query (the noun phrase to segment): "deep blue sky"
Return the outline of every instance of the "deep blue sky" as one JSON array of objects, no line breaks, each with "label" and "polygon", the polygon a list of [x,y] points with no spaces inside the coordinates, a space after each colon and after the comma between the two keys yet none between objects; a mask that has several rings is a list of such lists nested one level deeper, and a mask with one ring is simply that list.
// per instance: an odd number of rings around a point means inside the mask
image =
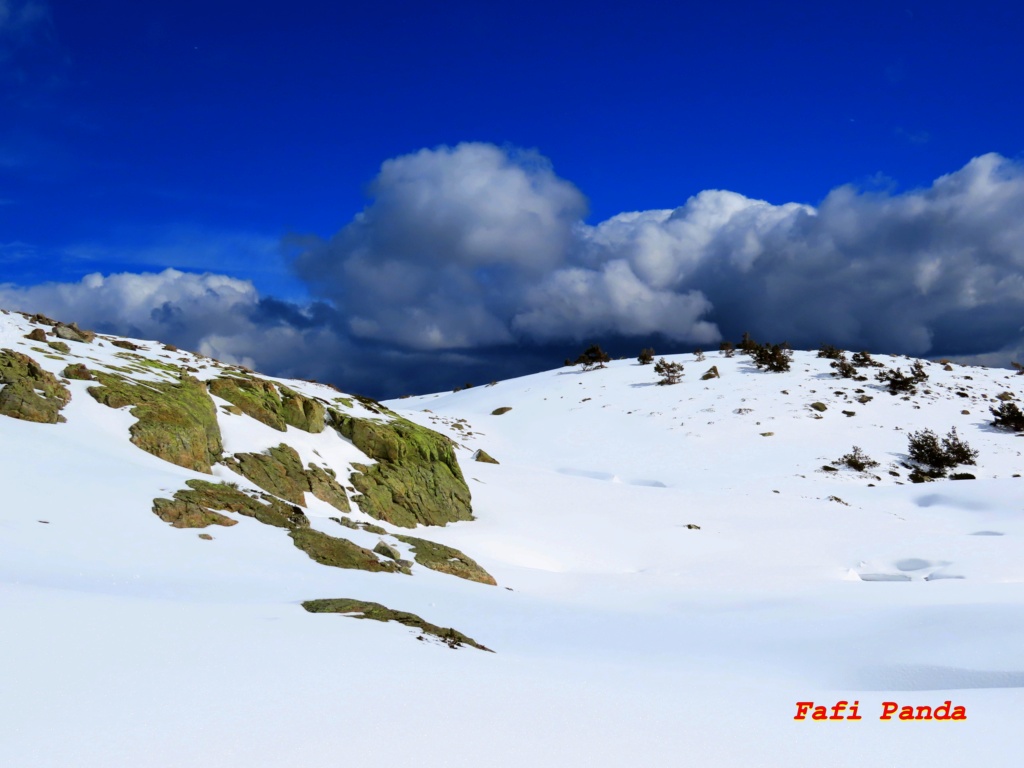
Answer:
[{"label": "deep blue sky", "polygon": [[703,189],[725,189],[772,203],[818,203],[843,183],[896,192],[925,186],[989,151],[1018,163],[1024,151],[1024,5],[1009,2],[701,3],[627,2],[608,8],[576,2],[416,3],[261,2],[0,0],[0,123],[0,283],[70,282],[89,272],[150,271],[170,266],[252,279],[262,295],[302,301],[308,293],[279,256],[281,238],[296,232],[331,237],[367,205],[366,190],[385,160],[427,148],[470,141],[536,150],[588,199],[590,225],[624,211],[677,207]]}]

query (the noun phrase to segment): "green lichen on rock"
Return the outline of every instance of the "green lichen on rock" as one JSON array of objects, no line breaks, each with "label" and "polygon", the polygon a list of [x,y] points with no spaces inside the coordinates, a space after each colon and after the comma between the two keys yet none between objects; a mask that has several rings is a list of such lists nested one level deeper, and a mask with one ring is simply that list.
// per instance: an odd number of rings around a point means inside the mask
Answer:
[{"label": "green lichen on rock", "polygon": [[284,432],[289,425],[314,434],[324,431],[325,425],[325,407],[319,402],[299,394],[288,388],[257,377],[244,375],[219,376],[209,382],[210,392],[240,408],[244,413],[273,428]]},{"label": "green lichen on rock", "polygon": [[213,524],[228,526],[234,525],[237,521],[218,513],[223,510],[251,517],[267,525],[289,529],[309,528],[309,521],[301,509],[271,496],[264,495],[257,498],[242,491],[231,484],[210,482],[199,480],[188,480],[189,489],[177,491],[172,499],[157,498],[153,503],[153,512],[163,520],[178,528],[201,528]]},{"label": "green lichen on rock", "polygon": [[494,409],[491,413],[491,415],[502,415],[512,410],[512,407],[504,406],[506,407],[501,407]]},{"label": "green lichen on rock", "polygon": [[77,363],[67,365],[62,372],[62,376],[69,379],[78,380],[96,380],[85,364]]},{"label": "green lichen on rock", "polygon": [[395,416],[390,421],[379,421],[348,416],[332,410],[332,418],[335,428],[358,448],[379,463],[372,465],[352,464],[357,471],[350,476],[351,483],[362,495],[356,498],[361,510],[371,516],[398,526],[412,528],[418,524],[443,526],[450,522],[473,519],[470,503],[471,497],[455,456],[454,443],[449,439],[431,430]]},{"label": "green lichen on rock", "polygon": [[71,351],[69,346],[63,342],[58,341],[54,342],[47,342],[47,345],[53,350],[61,354],[65,355],[70,354]]},{"label": "green lichen on rock", "polygon": [[[144,372],[148,369],[154,369],[178,375],[182,369],[176,365],[153,359],[131,352],[118,352],[115,356],[124,359],[129,360],[139,369]],[[140,348],[132,344],[130,348],[136,349]],[[122,346],[113,342],[115,346]]]},{"label": "green lichen on rock", "polygon": [[468,580],[490,585],[496,585],[495,579],[473,560],[457,549],[426,540],[409,536],[397,535],[394,537],[409,545],[413,551],[415,561],[427,568]]},{"label": "green lichen on rock", "polygon": [[309,484],[309,490],[317,498],[344,512],[350,511],[350,506],[347,495],[341,485],[337,482],[335,473],[329,469],[310,464],[306,471],[306,479]]},{"label": "green lichen on rock", "polygon": [[88,391],[98,402],[113,408],[133,406],[131,413],[137,420],[130,429],[131,441],[140,448],[164,460],[189,469],[210,474],[212,465],[218,461],[222,452],[221,436],[213,403],[202,382],[182,372],[177,382],[139,382],[120,375],[98,372],[93,372],[102,385],[90,387]]},{"label": "green lichen on rock", "polygon": [[377,543],[373,550],[374,553],[381,555],[395,561],[401,561],[401,553],[393,546],[382,540]]},{"label": "green lichen on rock", "polygon": [[0,353],[0,386],[0,414],[27,421],[52,424],[65,421],[60,411],[71,399],[70,391],[58,381],[54,375],[45,370],[34,360],[28,356],[10,349],[2,349]]},{"label": "green lichen on rock", "polygon": [[291,447],[283,443],[262,453],[242,453],[225,460],[224,464],[265,490],[298,505],[305,505],[304,493],[309,492],[343,512],[350,512],[350,507],[346,493],[334,478],[332,471],[310,464],[308,469],[303,468],[298,453]]},{"label": "green lichen on rock", "polygon": [[494,464],[500,464],[500,462],[495,459],[482,449],[478,449],[474,455],[474,460],[478,462]]},{"label": "green lichen on rock", "polygon": [[357,522],[345,515],[340,517],[331,517],[330,519],[348,528],[355,530],[361,530],[380,535],[386,535],[387,531],[383,528],[374,524],[365,522]]},{"label": "green lichen on rock", "polygon": [[337,599],[323,599],[304,601],[301,606],[310,613],[334,613],[346,615],[359,619],[368,619],[382,622],[395,621],[403,625],[420,630],[422,633],[437,637],[451,648],[457,648],[465,644],[484,651],[494,652],[466,635],[452,628],[443,628],[428,622],[415,614],[391,609],[379,603],[343,598]]},{"label": "green lichen on rock", "polygon": [[306,528],[293,530],[289,532],[295,546],[303,551],[312,559],[320,564],[347,569],[355,569],[373,572],[398,572],[409,573],[408,567],[394,561],[381,561],[372,551],[357,545],[347,539],[330,536],[314,529]]}]

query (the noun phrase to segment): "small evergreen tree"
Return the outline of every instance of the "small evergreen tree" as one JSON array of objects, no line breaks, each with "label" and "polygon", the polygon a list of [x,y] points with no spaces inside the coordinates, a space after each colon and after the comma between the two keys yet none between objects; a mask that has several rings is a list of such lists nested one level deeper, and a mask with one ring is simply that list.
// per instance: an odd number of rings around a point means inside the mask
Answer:
[{"label": "small evergreen tree", "polygon": [[637,359],[640,365],[653,364],[655,352],[653,348],[642,349]]},{"label": "small evergreen tree", "polygon": [[1024,431],[1024,414],[1016,404],[1012,402],[1004,402],[996,408],[990,408],[991,413],[995,417],[992,424],[996,428],[1019,432]]},{"label": "small evergreen tree", "polygon": [[822,344],[818,351],[817,356],[819,358],[838,360],[845,359],[845,355],[844,351],[828,344]]},{"label": "small evergreen tree", "polygon": [[909,435],[908,455],[911,459],[921,465],[929,467],[933,476],[943,476],[947,470],[962,464],[975,464],[978,452],[960,439],[954,427],[941,441],[933,431],[926,429]]},{"label": "small evergreen tree", "polygon": [[731,341],[725,340],[720,343],[719,348],[720,352],[722,352],[727,359],[733,357],[735,350],[735,345]]},{"label": "small evergreen tree", "polygon": [[917,360],[911,365],[910,370],[911,378],[914,380],[915,384],[923,384],[929,377],[921,360]]},{"label": "small evergreen tree", "polygon": [[882,364],[877,362],[872,359],[870,353],[866,351],[860,351],[852,355],[852,363],[858,367],[882,367]]},{"label": "small evergreen tree", "polygon": [[858,373],[856,367],[844,357],[834,360],[830,365],[835,371],[834,375],[843,378],[848,378],[853,379],[857,377]]},{"label": "small evergreen tree", "polygon": [[837,463],[855,470],[863,472],[870,468],[877,467],[879,463],[866,454],[860,447],[854,446],[851,452],[840,458]]},{"label": "small evergreen tree", "polygon": [[657,383],[660,385],[671,385],[679,383],[683,374],[683,365],[680,363],[667,361],[665,358],[660,358],[655,365],[654,371],[660,378]]},{"label": "small evergreen tree", "polygon": [[744,332],[740,343],[737,348],[744,354],[750,354],[760,346],[751,336],[748,332]]},{"label": "small evergreen tree", "polygon": [[754,364],[757,368],[773,372],[784,372],[789,371],[792,357],[792,351],[786,343],[781,344],[761,345],[756,343],[750,353]]},{"label": "small evergreen tree", "polygon": [[592,344],[576,359],[575,364],[581,366],[583,371],[588,371],[599,368],[604,368],[606,363],[612,359],[596,344]]},{"label": "small evergreen tree", "polygon": [[697,347],[694,352],[694,357],[696,362],[702,362],[705,360],[705,356],[703,350]]}]

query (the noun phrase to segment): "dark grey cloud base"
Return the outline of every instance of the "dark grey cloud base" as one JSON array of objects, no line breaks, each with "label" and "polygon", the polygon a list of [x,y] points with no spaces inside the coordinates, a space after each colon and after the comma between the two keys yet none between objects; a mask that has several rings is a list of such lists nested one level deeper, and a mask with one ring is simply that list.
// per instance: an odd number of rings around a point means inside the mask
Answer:
[{"label": "dark grey cloud base", "polygon": [[845,186],[831,191],[817,207],[794,203],[775,205],[719,189],[700,192],[675,209],[624,213],[593,226],[585,223],[586,199],[537,153],[462,143],[387,160],[371,187],[371,203],[331,239],[295,239],[294,273],[307,285],[313,300],[303,306],[260,295],[249,281],[211,273],[164,272],[86,276],[81,282],[0,287],[0,305],[50,313],[112,332],[157,338],[282,375],[315,378],[381,397],[482,383],[557,365],[586,342],[599,341],[615,354],[635,355],[640,343],[667,352],[716,347],[721,338],[738,339],[742,331],[808,348],[825,341],[842,347],[925,356],[946,356],[1004,365],[1024,347],[1024,165],[996,154],[982,155],[923,189],[898,193]]}]

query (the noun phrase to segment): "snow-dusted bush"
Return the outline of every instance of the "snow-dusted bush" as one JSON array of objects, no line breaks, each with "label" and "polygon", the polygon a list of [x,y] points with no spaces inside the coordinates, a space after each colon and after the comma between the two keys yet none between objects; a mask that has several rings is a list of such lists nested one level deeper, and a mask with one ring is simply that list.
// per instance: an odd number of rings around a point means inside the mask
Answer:
[{"label": "snow-dusted bush", "polygon": [[660,379],[657,383],[660,385],[670,385],[679,383],[683,374],[683,365],[680,363],[667,361],[665,358],[661,358],[655,365],[655,373],[659,375]]},{"label": "snow-dusted bush", "polygon": [[1014,431],[1024,431],[1024,414],[1016,404],[1012,402],[1004,402],[996,408],[989,408],[994,417],[992,425],[997,428]]},{"label": "snow-dusted bush", "polygon": [[598,344],[592,344],[576,359],[575,364],[580,366],[584,372],[598,368],[604,368],[606,363],[611,360],[610,356],[603,351]]},{"label": "snow-dusted bush", "polygon": [[928,375],[920,361],[915,361],[911,366],[909,376],[896,368],[886,369],[876,374],[876,380],[886,384],[889,392],[893,395],[902,394],[915,394],[917,386],[928,379]]},{"label": "snow-dusted bush", "polygon": [[880,464],[869,456],[858,446],[854,446],[851,452],[846,454],[836,461],[837,464],[848,467],[857,471],[865,471],[870,468],[876,467]]},{"label": "snow-dusted bush", "polygon": [[940,476],[947,470],[962,464],[974,465],[979,452],[973,449],[965,442],[960,439],[954,426],[941,441],[933,431],[926,429],[910,434],[908,453],[910,458],[920,465],[929,467],[934,473]]},{"label": "snow-dusted bush", "polygon": [[750,352],[754,364],[757,368],[773,372],[785,372],[789,370],[792,357],[792,351],[786,343],[780,344],[768,344],[762,345],[757,343]]}]

